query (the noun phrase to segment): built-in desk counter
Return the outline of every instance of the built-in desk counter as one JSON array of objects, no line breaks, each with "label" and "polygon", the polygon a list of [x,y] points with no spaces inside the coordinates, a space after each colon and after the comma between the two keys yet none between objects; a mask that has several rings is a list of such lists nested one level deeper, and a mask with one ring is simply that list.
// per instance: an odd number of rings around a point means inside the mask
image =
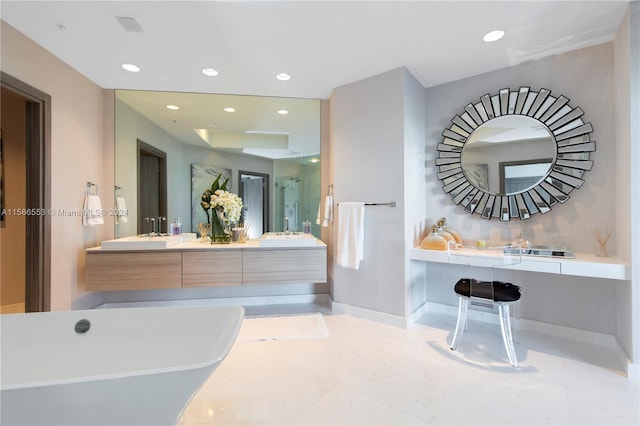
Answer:
[{"label": "built-in desk counter", "polygon": [[168,288],[230,286],[299,283],[325,283],[327,276],[327,253],[326,244],[319,240],[315,246],[294,247],[268,247],[260,246],[257,240],[250,240],[244,243],[216,244],[194,240],[159,249],[131,250],[106,250],[99,247],[86,249],[85,289],[92,291],[134,290]]},{"label": "built-in desk counter", "polygon": [[629,265],[616,258],[608,257],[599,257],[588,254],[576,253],[574,258],[507,255],[500,250],[489,249],[483,250],[472,248],[462,248],[457,250],[445,251],[427,250],[419,248],[413,248],[410,252],[410,259],[414,260],[430,262],[466,265],[477,267],[498,268],[578,276],[623,280],[630,280]]}]

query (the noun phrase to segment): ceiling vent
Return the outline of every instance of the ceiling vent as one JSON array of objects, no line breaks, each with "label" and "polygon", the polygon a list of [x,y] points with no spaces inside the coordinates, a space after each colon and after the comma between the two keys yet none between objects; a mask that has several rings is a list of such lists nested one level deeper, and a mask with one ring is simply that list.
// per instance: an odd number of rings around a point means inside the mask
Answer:
[{"label": "ceiling vent", "polygon": [[117,16],[116,19],[126,32],[143,32],[142,28],[135,18],[131,17],[129,17]]}]

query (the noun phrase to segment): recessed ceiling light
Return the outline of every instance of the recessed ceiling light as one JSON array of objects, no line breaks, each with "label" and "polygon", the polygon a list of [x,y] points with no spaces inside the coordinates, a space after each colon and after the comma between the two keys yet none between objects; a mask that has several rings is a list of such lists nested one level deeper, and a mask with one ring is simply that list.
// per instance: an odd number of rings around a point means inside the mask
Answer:
[{"label": "recessed ceiling light", "polygon": [[179,106],[171,104],[167,105],[166,104],[166,108],[172,110],[178,110],[179,108]]},{"label": "recessed ceiling light", "polygon": [[502,30],[495,30],[489,32],[483,36],[483,41],[488,42],[493,42],[498,40],[502,38],[505,34],[506,33]]},{"label": "recessed ceiling light", "polygon": [[285,115],[289,113],[289,111],[284,109],[281,109],[276,112],[281,115]]},{"label": "recessed ceiling light", "polygon": [[231,107],[225,107],[224,110],[226,112],[234,112],[236,111],[235,108]]},{"label": "recessed ceiling light", "polygon": [[313,159],[312,157],[309,161],[312,163],[316,163],[320,162],[320,159],[314,157]]},{"label": "recessed ceiling light", "polygon": [[128,71],[133,72],[139,72],[140,70],[141,69],[137,66],[133,64],[122,64],[122,68]]},{"label": "recessed ceiling light", "polygon": [[220,73],[218,71],[212,68],[204,68],[203,70],[202,68],[202,73],[208,76],[216,76]]},{"label": "recessed ceiling light", "polygon": [[291,77],[289,74],[285,73],[279,73],[275,76],[277,80],[283,81],[287,81],[291,79]]}]

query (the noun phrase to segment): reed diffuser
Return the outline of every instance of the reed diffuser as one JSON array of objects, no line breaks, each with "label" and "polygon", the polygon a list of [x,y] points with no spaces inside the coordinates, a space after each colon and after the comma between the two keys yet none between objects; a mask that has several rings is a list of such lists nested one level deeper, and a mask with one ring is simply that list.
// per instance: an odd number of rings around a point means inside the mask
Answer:
[{"label": "reed diffuser", "polygon": [[592,234],[596,240],[599,246],[597,250],[596,255],[600,257],[608,257],[609,255],[607,251],[607,244],[612,232],[609,228],[604,235],[598,230],[592,230]]}]

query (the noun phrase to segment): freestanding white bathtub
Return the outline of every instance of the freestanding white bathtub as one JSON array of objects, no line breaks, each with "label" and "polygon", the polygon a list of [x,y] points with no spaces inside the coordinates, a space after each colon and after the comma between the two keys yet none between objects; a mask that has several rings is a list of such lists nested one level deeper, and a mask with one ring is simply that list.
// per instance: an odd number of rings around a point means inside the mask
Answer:
[{"label": "freestanding white bathtub", "polygon": [[111,309],[1,315],[0,425],[34,424],[49,425],[160,425],[175,424],[191,398],[229,352],[238,334],[244,315],[243,307],[206,306]]}]

